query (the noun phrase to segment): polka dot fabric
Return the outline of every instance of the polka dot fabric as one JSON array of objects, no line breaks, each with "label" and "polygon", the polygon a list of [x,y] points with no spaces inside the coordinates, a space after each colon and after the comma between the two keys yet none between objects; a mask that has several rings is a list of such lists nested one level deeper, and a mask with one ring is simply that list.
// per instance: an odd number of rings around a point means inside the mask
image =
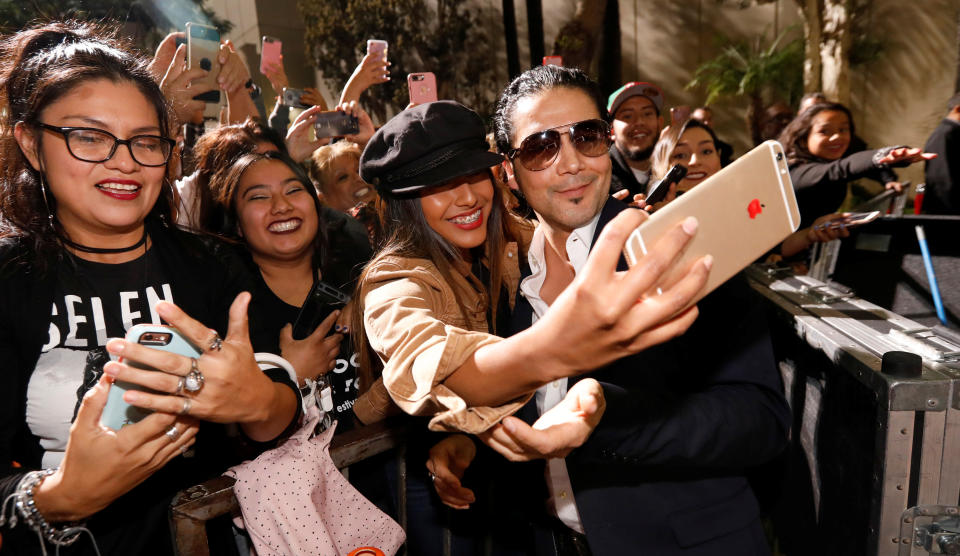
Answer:
[{"label": "polka dot fabric", "polygon": [[329,454],[329,444],[336,426],[311,439],[310,435],[319,419],[319,411],[314,407],[309,412],[306,424],[283,444],[255,459],[229,469],[225,474],[236,479],[234,491],[242,510],[244,526],[248,531],[259,556],[283,556],[302,555],[345,556],[359,547],[375,547],[392,556],[404,542],[405,534],[399,525],[356,491],[337,469]]}]

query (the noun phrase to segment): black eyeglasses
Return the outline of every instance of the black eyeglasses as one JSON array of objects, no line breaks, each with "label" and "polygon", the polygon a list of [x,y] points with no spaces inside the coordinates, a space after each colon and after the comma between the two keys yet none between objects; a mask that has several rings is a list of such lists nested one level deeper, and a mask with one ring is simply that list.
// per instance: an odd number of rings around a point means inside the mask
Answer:
[{"label": "black eyeglasses", "polygon": [[84,127],[60,127],[38,122],[39,127],[61,134],[64,138],[69,152],[73,156],[81,161],[96,163],[105,162],[113,157],[119,145],[126,145],[134,161],[143,166],[152,167],[164,166],[170,158],[175,142],[168,138],[155,135],[139,135],[123,140],[104,130]]},{"label": "black eyeglasses", "polygon": [[558,155],[561,147],[561,131],[566,131],[578,152],[589,157],[596,157],[607,154],[612,141],[610,135],[610,126],[602,120],[594,119],[567,124],[538,132],[523,139],[518,148],[511,149],[506,155],[510,160],[517,159],[529,171],[540,171],[549,167],[554,161]]}]

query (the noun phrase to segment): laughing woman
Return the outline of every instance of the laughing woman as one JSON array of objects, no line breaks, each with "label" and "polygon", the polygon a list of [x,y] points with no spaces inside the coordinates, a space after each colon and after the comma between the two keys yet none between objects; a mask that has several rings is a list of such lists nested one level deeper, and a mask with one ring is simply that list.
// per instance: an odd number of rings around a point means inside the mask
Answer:
[{"label": "laughing woman", "polygon": [[[98,29],[86,25],[53,23],[8,35],[0,46],[0,105],[4,114],[0,150],[4,165],[0,182],[0,357],[0,509],[5,519],[3,548],[17,554],[46,553],[43,544],[70,545],[69,554],[95,554],[90,540],[74,543],[83,531],[89,531],[103,554],[172,553],[167,514],[170,498],[179,490],[222,472],[230,459],[224,423],[237,423],[251,441],[271,441],[293,425],[298,412],[297,394],[285,372],[260,372],[247,335],[243,268],[223,266],[218,252],[194,237],[171,228],[172,191],[167,172],[173,145],[167,103],[144,63]],[[193,360],[117,339],[136,323],[160,324],[162,320],[176,327],[204,353]],[[155,392],[128,391],[123,399],[153,413],[115,432],[99,424],[113,379],[136,383]],[[109,356],[145,363],[161,372],[139,371]]]},{"label": "laughing woman", "polygon": [[[292,364],[302,384],[330,373],[334,408],[332,417],[341,421],[338,432],[350,425],[358,389],[355,359],[351,357],[352,345],[349,340],[341,350],[341,341],[350,330],[348,317],[336,311],[306,337],[294,340],[292,327],[314,284],[319,281],[352,295],[357,277],[372,255],[365,231],[360,223],[343,213],[321,205],[317,192],[299,165],[286,155],[274,152],[244,154],[218,169],[208,180],[214,210],[207,217],[206,231],[215,233],[244,246],[243,258],[256,283],[250,309],[251,337],[268,351],[279,353]],[[364,412],[374,392],[370,392],[356,409],[362,422],[378,420]],[[381,402],[389,401],[382,395]]]}]

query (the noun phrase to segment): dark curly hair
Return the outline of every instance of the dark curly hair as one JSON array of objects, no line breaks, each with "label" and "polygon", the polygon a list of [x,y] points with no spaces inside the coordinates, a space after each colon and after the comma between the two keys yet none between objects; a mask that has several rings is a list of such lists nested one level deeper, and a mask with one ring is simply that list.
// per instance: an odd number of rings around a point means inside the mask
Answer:
[{"label": "dark curly hair", "polygon": [[[0,42],[0,111],[5,112],[0,128],[0,157],[4,162],[0,178],[0,243],[16,242],[40,256],[33,263],[43,268],[44,255],[56,255],[62,252],[57,234],[67,235],[60,224],[49,215],[56,215],[56,200],[49,190],[44,191],[41,169],[33,168],[14,137],[14,128],[18,124],[36,128],[45,109],[83,83],[99,79],[133,83],[156,110],[159,126],[165,136],[169,136],[171,129],[169,106],[162,92],[147,68],[147,60],[136,54],[103,27],[90,23],[67,21],[41,24],[5,37]],[[163,187],[160,200],[152,208],[148,219],[170,218],[173,207],[173,187]],[[41,138],[35,147],[40,150]]]}]

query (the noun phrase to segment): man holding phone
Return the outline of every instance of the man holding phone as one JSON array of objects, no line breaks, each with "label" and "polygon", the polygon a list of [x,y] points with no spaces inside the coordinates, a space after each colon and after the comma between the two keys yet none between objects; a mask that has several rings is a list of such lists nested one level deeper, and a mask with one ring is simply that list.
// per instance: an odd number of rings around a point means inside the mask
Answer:
[{"label": "man holding phone", "polygon": [[[588,441],[565,458],[548,459],[546,469],[550,514],[539,527],[541,543],[552,541],[558,555],[611,554],[770,554],[760,525],[758,503],[746,479],[745,469],[771,460],[786,446],[790,417],[761,311],[745,284],[732,280],[700,301],[700,317],[684,335],[620,360],[587,376],[601,380],[607,402],[606,413]],[[546,314],[554,300],[576,277],[605,224],[627,207],[608,195],[614,164],[607,152],[610,142],[597,85],[578,69],[543,66],[524,72],[501,94],[495,117],[496,147],[508,157],[504,165],[540,221],[530,246],[513,316],[514,330],[525,329]],[[536,430],[510,416],[488,433],[487,443],[514,461],[551,457],[549,431]],[[559,401],[575,379],[562,379],[542,387],[517,416],[530,423]],[[631,98],[654,103],[636,89],[630,98],[611,98],[612,113]]]},{"label": "man holding phone", "polygon": [[661,113],[664,103],[662,91],[656,85],[646,82],[629,82],[609,96],[606,110],[613,119],[612,127],[615,140],[609,151],[613,165],[612,169],[613,175],[611,193],[628,188],[631,197],[636,194],[645,194],[650,180],[650,158],[664,125],[664,120]]}]

